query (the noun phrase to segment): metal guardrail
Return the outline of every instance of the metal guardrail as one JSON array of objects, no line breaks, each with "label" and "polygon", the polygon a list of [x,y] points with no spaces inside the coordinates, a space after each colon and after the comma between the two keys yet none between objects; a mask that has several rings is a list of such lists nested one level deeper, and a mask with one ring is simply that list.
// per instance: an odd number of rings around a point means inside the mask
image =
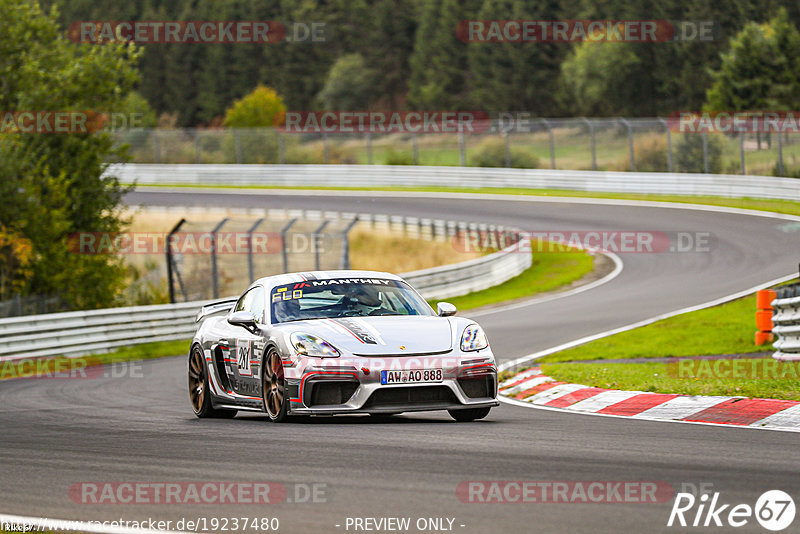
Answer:
[{"label": "metal guardrail", "polygon": [[[46,314],[0,319],[0,361],[6,361],[62,355],[72,357],[105,352],[122,347],[157,341],[170,341],[190,338],[196,330],[195,318],[200,309],[208,300],[183,303]],[[531,253],[517,253],[513,244],[503,250],[474,260],[409,273],[402,276],[426,298],[446,298],[497,285],[521,273],[532,264]],[[506,231],[502,228],[458,222],[399,217],[363,215],[358,219],[371,221],[373,225],[385,225],[390,228],[398,226],[408,233],[414,228],[418,236],[445,237],[455,235],[459,232]],[[341,217],[342,214],[329,213],[325,215]]]},{"label": "metal guardrail", "polygon": [[800,360],[800,283],[776,289],[777,298],[771,302],[774,309],[773,322],[773,332],[778,338],[774,343],[775,352],[773,358],[784,361]]},{"label": "metal guardrail", "polygon": [[329,165],[193,164],[119,164],[108,167],[107,174],[118,176],[123,183],[136,183],[140,185],[170,185],[295,186],[358,187],[381,186],[429,186],[475,188],[498,188],[503,187],[627,193],[713,196],[734,198],[749,197],[800,201],[800,180],[765,176],[646,172],[608,172],[526,169],[460,167],[427,167],[372,165]]}]

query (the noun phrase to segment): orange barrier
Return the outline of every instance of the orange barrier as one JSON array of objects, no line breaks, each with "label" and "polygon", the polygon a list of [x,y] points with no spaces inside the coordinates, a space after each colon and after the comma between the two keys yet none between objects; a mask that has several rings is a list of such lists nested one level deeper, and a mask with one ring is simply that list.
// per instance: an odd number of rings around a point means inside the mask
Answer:
[{"label": "orange barrier", "polygon": [[755,344],[760,346],[774,341],[774,335],[772,334],[773,324],[772,318],[773,314],[773,309],[771,303],[776,297],[776,292],[773,290],[761,290],[757,292],[756,307],[756,325],[758,330],[755,335]]}]

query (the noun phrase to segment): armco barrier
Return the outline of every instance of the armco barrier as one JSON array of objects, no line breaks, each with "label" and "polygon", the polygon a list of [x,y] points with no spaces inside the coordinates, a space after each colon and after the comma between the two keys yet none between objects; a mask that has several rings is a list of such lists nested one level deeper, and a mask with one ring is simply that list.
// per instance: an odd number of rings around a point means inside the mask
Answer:
[{"label": "armco barrier", "polygon": [[800,201],[800,180],[762,176],[643,172],[605,172],[538,169],[483,168],[471,167],[436,167],[361,165],[278,165],[256,164],[119,164],[108,167],[107,174],[118,176],[123,183],[136,183],[140,185],[169,185],[301,186],[358,187],[381,186],[426,186],[484,188],[514,187],[520,188],[573,190],[577,191],[680,195],[704,195],[736,198],[747,197]]},{"label": "armco barrier", "polygon": [[773,355],[774,359],[786,361],[800,360],[800,283],[776,289],[777,297],[772,303],[774,309],[773,322],[773,332],[778,338],[773,345],[776,351]]},{"label": "armco barrier", "polygon": [[[73,357],[88,354],[106,352],[116,348],[149,342],[177,340],[190,338],[196,329],[195,318],[202,305],[209,301],[196,301],[176,304],[119,308],[17,317],[0,320],[0,361],[61,355]],[[516,253],[516,244],[503,250],[474,260],[409,273],[402,276],[426,298],[445,298],[496,285],[518,275],[532,265],[531,253]],[[458,224],[448,223],[445,228],[457,228]]]}]

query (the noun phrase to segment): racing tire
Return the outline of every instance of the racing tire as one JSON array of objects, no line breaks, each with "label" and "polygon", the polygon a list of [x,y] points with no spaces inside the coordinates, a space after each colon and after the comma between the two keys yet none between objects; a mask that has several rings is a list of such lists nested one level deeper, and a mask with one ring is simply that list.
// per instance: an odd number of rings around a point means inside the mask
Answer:
[{"label": "racing tire", "polygon": [[491,408],[488,407],[484,408],[461,409],[457,410],[448,410],[449,415],[458,422],[469,422],[484,418],[489,414]]},{"label": "racing tire", "polygon": [[267,414],[271,422],[278,423],[286,421],[288,417],[288,407],[289,403],[286,393],[286,385],[283,367],[280,356],[274,347],[270,347],[267,351],[263,359],[261,368],[262,384],[262,398],[264,406],[264,410]]},{"label": "racing tire", "polygon": [[188,381],[190,401],[195,415],[199,418],[233,418],[238,411],[229,409],[217,409],[212,406],[209,384],[209,378],[204,355],[201,347],[196,345],[190,350],[188,365]]}]

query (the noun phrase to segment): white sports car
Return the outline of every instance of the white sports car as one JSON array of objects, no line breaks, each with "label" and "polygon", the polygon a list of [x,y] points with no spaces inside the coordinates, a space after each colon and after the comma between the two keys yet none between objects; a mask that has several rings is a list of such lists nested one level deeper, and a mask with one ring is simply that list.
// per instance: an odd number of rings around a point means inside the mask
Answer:
[{"label": "white sports car", "polygon": [[368,271],[320,271],[272,276],[257,280],[239,298],[216,302],[203,307],[196,319],[200,324],[191,345],[188,364],[188,379],[191,404],[197,417],[232,417],[240,410],[266,412],[271,421],[280,422],[293,415],[322,415],[362,413],[387,415],[413,411],[447,410],[456,421],[471,421],[485,417],[493,406],[497,406],[497,374],[494,356],[482,328],[473,321],[455,316],[456,310],[452,304],[439,303],[437,312],[398,275]]}]

